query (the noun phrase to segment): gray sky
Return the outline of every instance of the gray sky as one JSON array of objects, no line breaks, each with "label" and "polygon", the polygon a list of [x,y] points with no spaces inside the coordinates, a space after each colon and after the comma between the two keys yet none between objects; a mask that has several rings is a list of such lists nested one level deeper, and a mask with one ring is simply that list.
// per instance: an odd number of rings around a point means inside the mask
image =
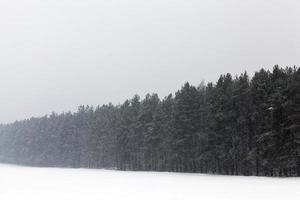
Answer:
[{"label": "gray sky", "polygon": [[149,92],[154,92],[162,96],[175,91],[186,81],[196,85],[202,80],[215,81],[220,74],[228,72],[235,74],[248,70],[250,74],[262,67],[269,68],[276,64],[292,66],[300,64],[300,0],[294,0],[104,0],[0,0],[0,122],[9,122],[33,116],[39,116],[54,111],[59,112],[77,109],[80,104],[96,105],[110,102],[117,103],[121,102],[137,93],[142,96]]}]

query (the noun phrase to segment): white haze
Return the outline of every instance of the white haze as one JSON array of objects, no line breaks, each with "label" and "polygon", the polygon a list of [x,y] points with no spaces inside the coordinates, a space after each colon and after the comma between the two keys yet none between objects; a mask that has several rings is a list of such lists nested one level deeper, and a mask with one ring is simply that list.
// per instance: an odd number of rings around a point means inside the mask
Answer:
[{"label": "white haze", "polygon": [[162,97],[177,90],[186,80],[196,85],[203,80],[215,82],[220,74],[228,72],[238,74],[246,70],[251,74],[262,67],[270,68],[276,64],[283,66],[300,65],[300,0],[294,0],[172,0],[109,0],[105,1],[91,0],[0,0],[0,122],[10,122],[34,116],[39,116],[54,111],[59,112],[71,110],[75,111],[78,105],[83,104],[96,105],[111,102],[118,104],[137,93],[142,96],[148,93],[157,93]]}]

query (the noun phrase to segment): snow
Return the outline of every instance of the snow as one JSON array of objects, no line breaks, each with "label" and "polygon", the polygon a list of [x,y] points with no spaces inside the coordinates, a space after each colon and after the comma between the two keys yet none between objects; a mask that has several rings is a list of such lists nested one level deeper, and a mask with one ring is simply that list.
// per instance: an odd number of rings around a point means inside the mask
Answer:
[{"label": "snow", "polygon": [[104,170],[70,169],[60,169],[36,168],[0,165],[0,200],[103,200],[188,200],[213,200],[217,199],[224,200],[243,200],[247,199],[264,200],[288,199],[291,197],[299,197],[300,193],[300,178],[271,178],[216,176],[212,175],[168,173],[144,172],[127,172]]}]

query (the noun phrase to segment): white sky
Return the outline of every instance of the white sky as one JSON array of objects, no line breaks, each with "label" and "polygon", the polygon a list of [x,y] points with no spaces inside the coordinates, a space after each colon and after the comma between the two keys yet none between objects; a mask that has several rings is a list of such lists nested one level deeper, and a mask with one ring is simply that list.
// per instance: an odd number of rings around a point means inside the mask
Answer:
[{"label": "white sky", "polygon": [[283,66],[300,65],[300,0],[166,0],[31,0],[0,0],[0,122],[9,122],[33,116],[39,116],[54,111],[59,112],[77,109],[80,104],[96,105],[111,102],[120,103],[137,93],[142,96],[149,92],[154,92],[162,96],[175,91],[186,81],[196,85],[203,80],[215,82],[220,74],[228,72],[236,74],[247,70],[250,74],[262,67],[270,68],[276,64]]}]

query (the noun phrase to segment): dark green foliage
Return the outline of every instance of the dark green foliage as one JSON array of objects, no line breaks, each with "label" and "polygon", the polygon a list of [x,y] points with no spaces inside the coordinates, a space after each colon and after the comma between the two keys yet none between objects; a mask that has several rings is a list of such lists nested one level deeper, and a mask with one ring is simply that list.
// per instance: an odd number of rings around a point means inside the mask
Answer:
[{"label": "dark green foliage", "polygon": [[155,94],[148,94],[143,100],[137,95],[118,106],[110,104],[95,108],[81,105],[76,113],[53,114],[0,126],[0,162],[36,166],[59,167],[108,168],[124,170],[167,171],[209,173],[237,175],[278,176],[300,176],[300,70],[296,68],[282,68],[275,66],[272,72],[263,69],[256,73],[250,81],[246,72],[234,78],[230,74],[222,75],[216,83],[201,84],[198,88],[186,83],[174,96],[170,95],[162,100]]}]

